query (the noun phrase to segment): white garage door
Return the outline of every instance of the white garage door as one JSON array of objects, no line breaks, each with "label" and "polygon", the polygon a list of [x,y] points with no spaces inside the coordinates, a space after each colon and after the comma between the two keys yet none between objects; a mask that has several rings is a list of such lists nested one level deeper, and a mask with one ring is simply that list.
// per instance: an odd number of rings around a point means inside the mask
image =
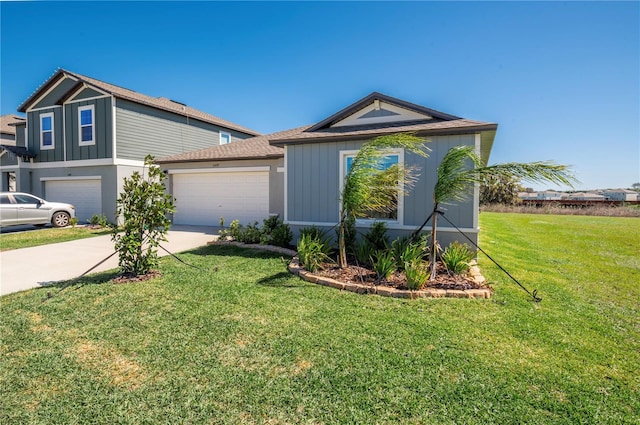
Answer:
[{"label": "white garage door", "polygon": [[269,216],[269,178],[268,171],[236,172],[220,172],[178,174],[173,174],[173,194],[176,199],[176,210],[174,217],[174,224],[192,225],[218,226],[220,217],[224,217],[226,226],[236,219],[245,224],[255,221],[261,221]]},{"label": "white garage door", "polygon": [[79,223],[85,223],[95,214],[102,214],[102,209],[101,180],[97,179],[92,179],[88,180],[54,180],[45,182],[45,199],[54,202],[63,202],[73,204],[75,207],[76,216]]}]

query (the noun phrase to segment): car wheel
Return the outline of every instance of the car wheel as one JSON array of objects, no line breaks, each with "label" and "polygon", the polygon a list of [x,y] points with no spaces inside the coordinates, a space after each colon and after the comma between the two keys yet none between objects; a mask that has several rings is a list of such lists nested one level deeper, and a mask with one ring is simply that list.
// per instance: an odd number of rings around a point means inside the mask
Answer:
[{"label": "car wheel", "polygon": [[52,225],[55,227],[65,227],[69,225],[70,217],[70,215],[65,212],[58,212],[53,215],[52,220]]}]

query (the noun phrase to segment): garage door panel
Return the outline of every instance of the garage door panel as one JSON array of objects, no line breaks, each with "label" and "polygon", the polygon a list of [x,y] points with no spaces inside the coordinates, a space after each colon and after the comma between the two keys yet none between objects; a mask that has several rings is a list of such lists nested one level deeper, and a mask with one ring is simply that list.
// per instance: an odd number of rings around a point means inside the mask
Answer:
[{"label": "garage door panel", "polygon": [[96,179],[89,179],[91,180],[46,181],[45,186],[45,197],[48,201],[69,203],[74,205],[77,218],[80,224],[86,222],[95,214],[101,214],[102,210],[101,202],[102,198],[101,191],[101,181]]},{"label": "garage door panel", "polygon": [[174,224],[218,226],[220,217],[224,217],[227,223],[237,219],[243,224],[267,218],[269,213],[269,191],[268,172],[236,172],[230,173],[217,172],[213,173],[176,174],[173,178],[173,192],[176,199],[176,212],[174,216]]}]

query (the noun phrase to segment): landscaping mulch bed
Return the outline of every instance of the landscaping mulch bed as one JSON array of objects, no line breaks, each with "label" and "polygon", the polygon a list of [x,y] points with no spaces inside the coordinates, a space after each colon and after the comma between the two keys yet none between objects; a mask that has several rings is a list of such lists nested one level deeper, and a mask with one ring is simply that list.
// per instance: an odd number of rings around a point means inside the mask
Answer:
[{"label": "landscaping mulch bed", "polygon": [[[313,273],[318,276],[328,277],[343,282],[385,286],[397,289],[408,290],[406,283],[406,278],[403,272],[395,272],[387,279],[378,280],[376,274],[373,270],[359,266],[351,265],[342,269],[334,264],[325,263],[322,270]],[[450,274],[442,263],[437,263],[437,276],[435,281],[428,281],[425,288],[456,290],[483,289],[489,287],[485,284],[481,284],[477,282],[470,276],[458,275]]]},{"label": "landscaping mulch bed", "polygon": [[118,284],[125,284],[130,283],[141,282],[159,277],[162,275],[159,271],[154,270],[144,275],[124,274],[120,275],[112,280],[113,283]]}]

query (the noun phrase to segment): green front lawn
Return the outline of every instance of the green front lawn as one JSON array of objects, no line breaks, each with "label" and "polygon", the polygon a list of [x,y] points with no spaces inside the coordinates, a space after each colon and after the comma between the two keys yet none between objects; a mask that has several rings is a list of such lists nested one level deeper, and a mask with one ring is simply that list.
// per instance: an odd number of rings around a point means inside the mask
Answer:
[{"label": "green front lawn", "polygon": [[482,256],[480,266],[497,291],[492,300],[442,299],[405,300],[361,295],[307,283],[287,273],[280,256],[231,247],[209,246],[180,256],[202,270],[192,269],[169,258],[162,259],[163,278],[140,283],[117,285],[103,282],[115,273],[97,274],[59,293],[49,287],[5,296],[0,300],[0,389],[0,423],[230,423],[412,423],[416,424],[637,423],[640,417],[640,307],[639,220],[589,217],[533,216],[482,213],[482,245],[529,288],[538,289],[543,303],[535,304]]},{"label": "green front lawn", "polygon": [[0,251],[24,248],[74,240],[109,234],[111,229],[103,228],[92,229],[88,227],[68,227],[64,228],[47,228],[25,231],[14,233],[4,233],[0,234]]}]

